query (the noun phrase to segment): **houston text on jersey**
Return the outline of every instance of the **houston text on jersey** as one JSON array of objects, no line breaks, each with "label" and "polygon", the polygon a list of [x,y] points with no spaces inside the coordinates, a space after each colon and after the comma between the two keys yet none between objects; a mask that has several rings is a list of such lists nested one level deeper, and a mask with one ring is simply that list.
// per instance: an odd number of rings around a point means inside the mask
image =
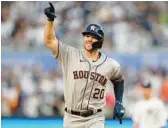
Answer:
[{"label": "houston text on jersey", "polygon": [[[100,74],[95,72],[91,72],[90,76],[90,80],[93,80],[98,82],[104,86],[106,84],[107,80],[108,79],[104,76]],[[74,79],[84,79],[82,78],[87,79],[88,79],[89,75],[89,71],[84,71],[80,70],[82,71],[73,71]]]}]

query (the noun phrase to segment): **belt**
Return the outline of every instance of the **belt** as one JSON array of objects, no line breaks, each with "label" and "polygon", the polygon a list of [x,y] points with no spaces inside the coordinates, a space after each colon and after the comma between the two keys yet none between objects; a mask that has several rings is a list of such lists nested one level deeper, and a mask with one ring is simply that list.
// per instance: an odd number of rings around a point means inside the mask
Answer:
[{"label": "belt", "polygon": [[67,113],[80,116],[85,117],[87,117],[95,114],[102,111],[102,109],[91,110],[87,110],[82,112],[72,110],[68,111],[66,106],[65,110]]}]

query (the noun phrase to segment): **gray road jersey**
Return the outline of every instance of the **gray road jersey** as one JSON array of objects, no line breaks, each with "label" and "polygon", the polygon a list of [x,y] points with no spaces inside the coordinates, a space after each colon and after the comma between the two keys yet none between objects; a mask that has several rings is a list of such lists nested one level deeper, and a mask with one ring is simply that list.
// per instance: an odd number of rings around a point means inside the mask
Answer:
[{"label": "gray road jersey", "polygon": [[106,55],[102,53],[100,58],[95,62],[90,61],[83,53],[83,51],[72,47],[68,45],[60,43],[59,41],[59,50],[58,55],[54,55],[55,57],[57,56],[59,61],[62,66],[63,72],[64,88],[65,106],[69,109],[77,110],[96,109],[103,108],[105,105],[105,89],[108,84],[112,85],[111,80],[112,80],[118,77],[120,70],[120,66],[116,61],[112,59],[107,57]]}]

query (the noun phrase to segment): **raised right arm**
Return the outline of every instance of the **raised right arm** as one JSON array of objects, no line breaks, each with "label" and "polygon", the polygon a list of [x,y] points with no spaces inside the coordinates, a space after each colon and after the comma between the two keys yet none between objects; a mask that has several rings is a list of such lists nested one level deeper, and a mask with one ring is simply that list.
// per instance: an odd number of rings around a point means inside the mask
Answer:
[{"label": "raised right arm", "polygon": [[46,8],[45,7],[44,12],[48,19],[47,20],[47,21],[45,25],[44,36],[44,44],[55,54],[59,53],[58,52],[58,40],[55,35],[54,28],[54,20],[56,17],[55,13],[55,9],[53,5],[51,4],[53,3],[49,3],[50,5],[51,6]]},{"label": "raised right arm", "polygon": [[44,42],[45,46],[47,46],[50,50],[56,54],[58,53],[58,40],[55,35],[54,28],[54,21],[48,21],[48,19],[45,25],[44,36]]}]

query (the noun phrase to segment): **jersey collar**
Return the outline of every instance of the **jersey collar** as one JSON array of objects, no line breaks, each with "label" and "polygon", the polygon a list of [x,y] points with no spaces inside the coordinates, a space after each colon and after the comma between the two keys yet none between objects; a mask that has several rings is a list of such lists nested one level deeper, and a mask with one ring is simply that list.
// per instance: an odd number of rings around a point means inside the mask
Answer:
[{"label": "jersey collar", "polygon": [[84,50],[81,50],[81,59],[82,61],[86,61],[90,63],[92,65],[99,65],[103,63],[104,63],[107,58],[107,55],[99,51],[101,54],[100,58],[96,61],[94,63],[92,60],[88,59],[88,57],[84,54]]}]

